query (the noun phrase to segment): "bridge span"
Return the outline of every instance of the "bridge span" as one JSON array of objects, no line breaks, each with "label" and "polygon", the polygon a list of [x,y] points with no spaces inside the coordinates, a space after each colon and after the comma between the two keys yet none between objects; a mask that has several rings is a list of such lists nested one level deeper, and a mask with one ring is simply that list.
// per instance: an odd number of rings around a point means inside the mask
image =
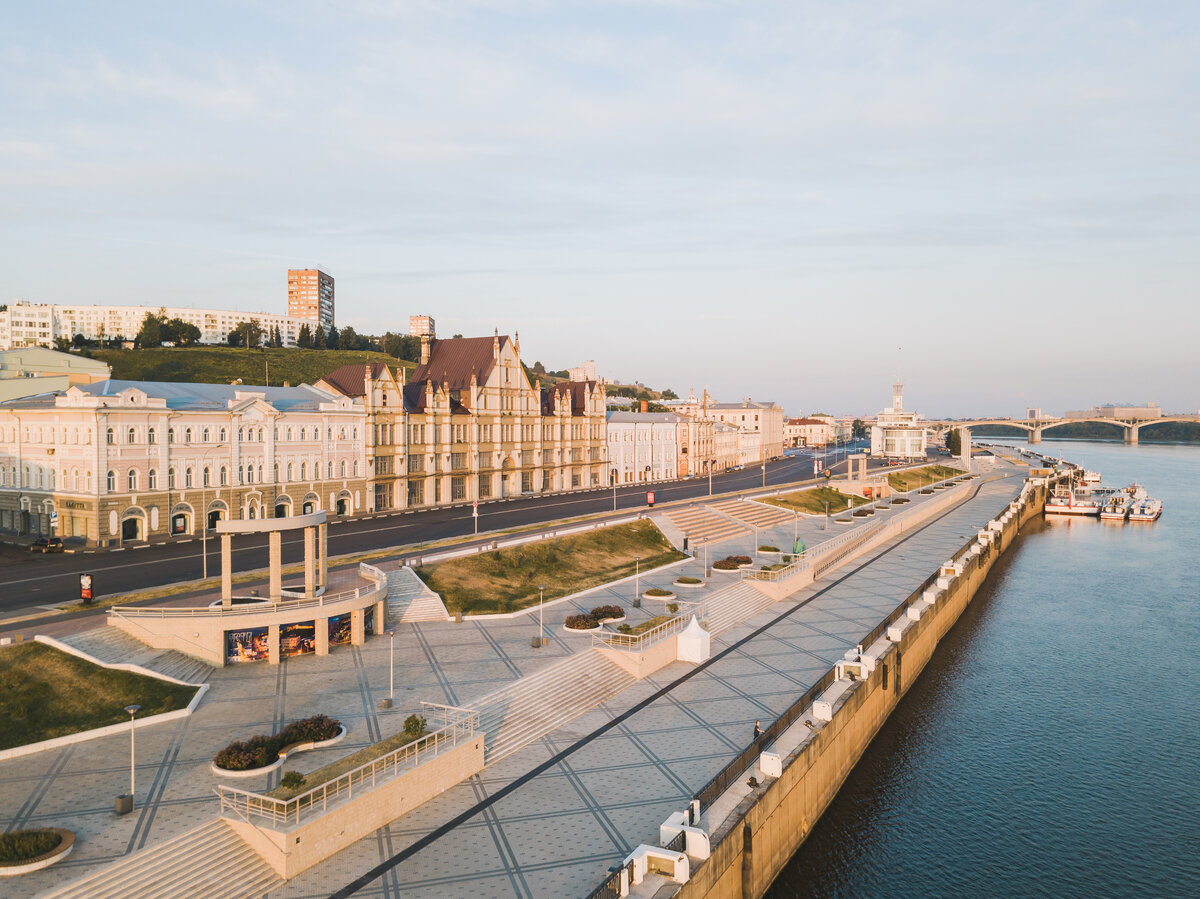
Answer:
[{"label": "bridge span", "polygon": [[973,428],[985,426],[1007,426],[1027,431],[1028,443],[1035,444],[1042,442],[1043,432],[1063,425],[1079,423],[1100,423],[1122,428],[1125,444],[1138,444],[1141,427],[1170,422],[1187,422],[1200,423],[1200,414],[1194,415],[1174,415],[1140,419],[1101,417],[1073,418],[1046,418],[1026,420],[1006,418],[974,419],[963,421],[928,421],[928,425],[939,432],[952,428],[958,429],[964,438],[965,446]]}]

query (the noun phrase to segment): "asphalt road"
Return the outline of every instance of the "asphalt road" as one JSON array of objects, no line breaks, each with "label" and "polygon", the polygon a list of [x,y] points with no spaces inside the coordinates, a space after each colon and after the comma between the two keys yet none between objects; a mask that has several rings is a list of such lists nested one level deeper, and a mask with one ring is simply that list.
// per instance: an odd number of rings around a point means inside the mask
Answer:
[{"label": "asphalt road", "polygon": [[[77,600],[79,573],[93,574],[97,596],[146,589],[202,577],[202,544],[198,539],[184,544],[155,544],[141,548],[91,554],[43,555],[11,550],[0,556],[0,616],[10,616],[33,608]],[[352,521],[331,521],[328,540],[330,557],[473,535],[474,528],[470,506],[415,511]],[[479,508],[479,533],[541,523],[614,510],[613,490],[605,488],[574,493],[531,497],[481,504]],[[689,480],[616,488],[616,510],[646,510],[646,490],[654,490],[657,504],[709,495],[708,478],[695,478]],[[813,479],[813,453],[789,451],[794,454],[766,465],[766,486]],[[264,568],[268,563],[266,535],[237,537],[233,549],[234,573]],[[712,477],[713,493],[760,489],[764,481],[761,466],[752,466]],[[298,534],[283,541],[284,564],[302,562],[302,536]],[[219,574],[219,540],[211,539],[208,546],[208,574]],[[816,453],[823,468],[845,471],[844,457],[834,466],[832,453]],[[879,461],[868,459],[871,469],[882,467]]]}]

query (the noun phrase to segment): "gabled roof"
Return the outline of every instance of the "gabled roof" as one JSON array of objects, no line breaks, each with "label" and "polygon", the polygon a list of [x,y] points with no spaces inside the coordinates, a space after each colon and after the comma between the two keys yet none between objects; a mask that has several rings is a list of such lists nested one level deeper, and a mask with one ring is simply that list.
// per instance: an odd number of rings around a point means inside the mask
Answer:
[{"label": "gabled roof", "polygon": [[372,363],[347,364],[340,367],[327,374],[320,380],[347,397],[360,397],[365,395],[365,382],[367,378],[374,380],[389,372],[386,364],[378,362]]},{"label": "gabled roof", "polygon": [[[427,407],[427,382],[420,383],[408,383],[402,388],[404,407],[407,412],[414,413],[423,413]],[[451,414],[466,414],[470,411],[451,394],[449,405]],[[451,390],[464,389],[451,386]],[[440,389],[440,385],[435,385],[435,391]]]},{"label": "gabled roof", "polygon": [[478,382],[482,385],[495,365],[494,342],[497,338],[502,351],[510,339],[506,336],[493,337],[455,338],[430,341],[429,363],[418,366],[410,379],[410,385],[432,379],[437,386],[445,381],[450,389],[467,389],[473,372]]},{"label": "gabled roof", "polygon": [[570,411],[573,416],[585,415],[586,411],[586,401],[588,392],[595,389],[597,381],[571,381],[561,382],[542,390],[541,403],[542,411],[544,415],[554,414],[555,398],[560,395],[569,405]]}]

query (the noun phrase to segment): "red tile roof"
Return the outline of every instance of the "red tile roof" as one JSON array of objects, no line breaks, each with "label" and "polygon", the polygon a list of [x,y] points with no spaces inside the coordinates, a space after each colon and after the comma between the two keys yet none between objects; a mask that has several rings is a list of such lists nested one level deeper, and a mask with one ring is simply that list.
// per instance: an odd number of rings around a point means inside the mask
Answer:
[{"label": "red tile roof", "polygon": [[365,395],[365,381],[367,377],[374,379],[380,377],[387,368],[386,364],[377,362],[366,364],[349,364],[341,366],[324,376],[321,380],[347,397],[360,397]]},{"label": "red tile roof", "polygon": [[[431,341],[429,363],[418,366],[409,380],[409,384],[419,384],[431,378],[439,387],[445,380],[451,389],[464,389],[469,386],[472,372],[481,384],[486,380],[495,363],[494,346],[495,337],[477,337],[473,338],[456,338]],[[498,336],[499,344],[502,350],[510,338],[506,336]]]}]

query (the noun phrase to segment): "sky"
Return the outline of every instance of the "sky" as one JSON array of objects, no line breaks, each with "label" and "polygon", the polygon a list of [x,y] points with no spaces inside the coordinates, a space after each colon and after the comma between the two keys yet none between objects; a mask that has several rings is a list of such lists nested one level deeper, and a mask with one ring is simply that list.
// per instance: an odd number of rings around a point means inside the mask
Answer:
[{"label": "sky", "polygon": [[1156,401],[1170,411],[1200,410],[1200,3],[1183,2],[888,0],[828,2],[346,0],[342,2],[68,3],[46,0],[9,7],[0,34],[0,302],[131,303],[284,311],[288,267],[320,267],[337,278],[337,321],[364,333],[405,332],[409,314],[434,315],[440,336],[519,332],[524,360],[558,370],[591,358],[608,379],[781,403],[790,413],[870,414],[886,406],[898,371],[909,407],[932,417],[1018,415],[1029,405],[1057,413],[1098,403]]}]

